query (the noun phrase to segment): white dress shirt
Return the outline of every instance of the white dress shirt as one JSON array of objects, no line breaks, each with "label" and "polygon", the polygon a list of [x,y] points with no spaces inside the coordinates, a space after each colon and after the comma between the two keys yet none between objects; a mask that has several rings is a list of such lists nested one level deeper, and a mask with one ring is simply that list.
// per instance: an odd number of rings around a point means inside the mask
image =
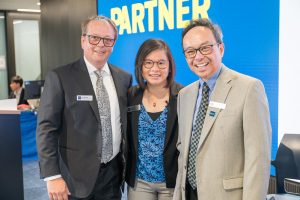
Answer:
[{"label": "white dress shirt", "polygon": [[14,93],[16,100],[17,104],[19,104],[21,93],[23,89],[22,87],[20,88],[16,91],[14,91]]},{"label": "white dress shirt", "polygon": [[[111,159],[110,160],[114,158],[120,151],[121,137],[121,125],[120,112],[118,98],[116,90],[112,76],[109,68],[107,63],[106,63],[101,70],[104,71],[103,76],[103,82],[106,89],[108,93],[110,105],[111,115],[112,134],[113,144],[113,155]],[[84,58],[93,87],[95,93],[96,95],[96,84],[97,78],[94,71],[98,70]]]}]

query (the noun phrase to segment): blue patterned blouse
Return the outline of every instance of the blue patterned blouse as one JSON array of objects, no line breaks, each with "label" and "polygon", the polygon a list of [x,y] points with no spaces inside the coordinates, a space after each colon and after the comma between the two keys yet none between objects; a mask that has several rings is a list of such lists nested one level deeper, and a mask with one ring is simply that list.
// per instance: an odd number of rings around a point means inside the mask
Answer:
[{"label": "blue patterned blouse", "polygon": [[138,127],[138,151],[137,174],[137,178],[148,182],[155,183],[165,182],[165,176],[163,164],[163,154],[165,138],[166,131],[166,127],[167,115],[168,110],[166,107],[157,119],[153,121],[151,117],[148,114],[143,105],[142,104],[139,116]]}]

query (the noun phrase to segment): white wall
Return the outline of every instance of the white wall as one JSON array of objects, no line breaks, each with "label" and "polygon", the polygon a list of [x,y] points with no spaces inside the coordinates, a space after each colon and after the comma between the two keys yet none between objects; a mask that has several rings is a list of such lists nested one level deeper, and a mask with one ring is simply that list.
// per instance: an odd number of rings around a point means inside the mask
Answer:
[{"label": "white wall", "polygon": [[4,13],[0,12],[0,99],[3,99],[8,98],[8,84],[7,77],[6,52],[6,43],[5,26],[5,22]]},{"label": "white wall", "polygon": [[15,54],[16,70],[16,74],[21,76],[25,80],[40,80],[41,70],[40,50],[39,25],[37,20],[14,20],[14,36]]},{"label": "white wall", "polygon": [[296,133],[300,134],[300,119],[299,115],[300,111],[300,20],[300,0],[280,0],[280,22],[279,45],[279,97],[278,120],[278,145],[281,140],[284,133]]}]

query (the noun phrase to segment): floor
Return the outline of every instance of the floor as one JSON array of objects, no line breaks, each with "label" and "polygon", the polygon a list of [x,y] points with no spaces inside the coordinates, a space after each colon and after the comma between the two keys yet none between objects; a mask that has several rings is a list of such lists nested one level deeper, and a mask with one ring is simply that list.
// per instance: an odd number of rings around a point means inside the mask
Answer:
[{"label": "floor", "polygon": [[24,200],[47,200],[49,199],[47,194],[46,185],[44,181],[40,179],[39,174],[39,169],[37,161],[24,161],[23,164],[23,172],[24,196]]},{"label": "floor", "polygon": [[[47,200],[49,199],[47,194],[46,185],[44,181],[40,179],[39,174],[39,169],[37,161],[27,161],[23,162],[23,170],[24,190],[24,200]],[[127,194],[123,194],[122,200],[126,200],[127,198],[126,199]]]}]

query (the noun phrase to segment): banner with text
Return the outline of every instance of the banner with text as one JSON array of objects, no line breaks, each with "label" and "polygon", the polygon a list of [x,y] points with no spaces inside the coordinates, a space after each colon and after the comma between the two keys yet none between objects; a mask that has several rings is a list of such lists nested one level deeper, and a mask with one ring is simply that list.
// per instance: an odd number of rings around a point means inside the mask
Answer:
[{"label": "banner with text", "polygon": [[110,58],[110,62],[134,74],[134,60],[139,47],[145,39],[154,38],[160,38],[167,42],[170,47],[176,63],[176,81],[186,85],[198,79],[189,69],[184,57],[181,42],[181,34],[183,29],[189,20],[193,18],[209,18],[214,22],[220,25],[222,29],[224,37],[225,51],[223,62],[228,67],[240,72],[260,79],[264,83],[266,90],[270,106],[273,135],[272,157],[274,158],[277,149],[278,111],[278,71],[279,49],[279,0],[267,0],[263,1],[255,0],[249,1],[229,0],[225,1],[207,0],[133,0],[129,1],[115,0],[98,0],[98,14],[107,16],[114,20],[119,30],[119,37],[114,48],[114,51]]}]

